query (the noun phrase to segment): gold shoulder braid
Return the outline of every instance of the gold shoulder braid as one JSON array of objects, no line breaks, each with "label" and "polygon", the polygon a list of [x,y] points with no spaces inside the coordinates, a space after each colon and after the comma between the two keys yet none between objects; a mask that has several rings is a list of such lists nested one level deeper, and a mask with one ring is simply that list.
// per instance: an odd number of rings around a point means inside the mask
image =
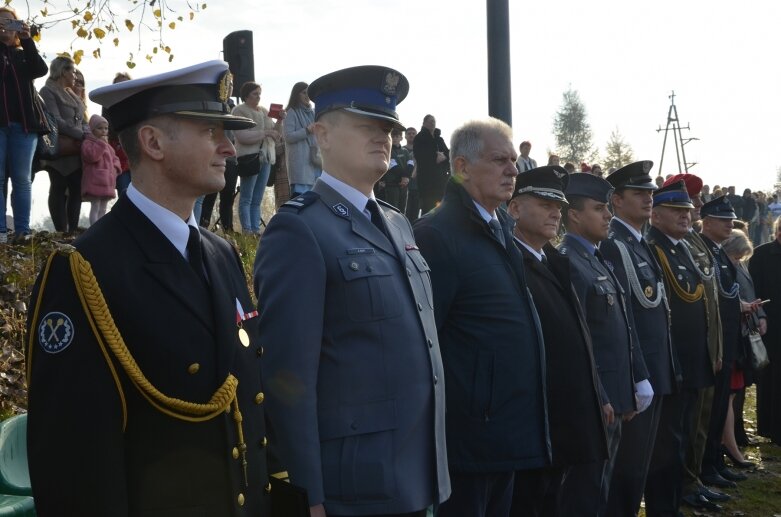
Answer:
[{"label": "gold shoulder braid", "polygon": [[666,256],[664,252],[658,245],[654,245],[661,266],[665,276],[676,295],[682,300],[688,303],[693,303],[698,301],[702,298],[704,291],[704,286],[702,282],[698,283],[697,287],[693,293],[690,293],[682,287],[680,285],[677,281]]},{"label": "gold shoulder braid", "polygon": [[[238,442],[238,448],[242,454],[245,484],[247,484],[246,470],[247,466],[246,457],[247,446],[244,439],[241,413],[236,394],[239,381],[230,373],[223,383],[205,404],[190,402],[167,396],[159,391],[144,375],[129,351],[111,315],[90,264],[76,250],[67,252],[75,286],[84,311],[117,385],[123,409],[123,432],[127,422],[127,411],[124,393],[110,357],[108,351],[115,357],[136,388],[153,407],[170,417],[189,422],[201,422],[213,419],[233,406],[233,417],[236,423]],[[35,309],[33,322],[37,320],[44,287],[55,251],[48,260]],[[31,358],[34,332],[30,335],[28,358]],[[30,376],[30,364],[28,364],[28,384]]]}]

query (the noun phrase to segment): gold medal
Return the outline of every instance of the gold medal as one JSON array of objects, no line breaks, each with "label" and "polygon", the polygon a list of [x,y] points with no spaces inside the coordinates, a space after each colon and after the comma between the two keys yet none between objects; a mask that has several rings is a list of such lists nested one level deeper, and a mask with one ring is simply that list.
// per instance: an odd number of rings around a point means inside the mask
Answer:
[{"label": "gold medal", "polygon": [[653,295],[653,288],[650,286],[646,286],[644,290],[644,293],[647,298],[651,298]]},{"label": "gold medal", "polygon": [[245,329],[240,327],[238,333],[239,339],[241,343],[244,347],[249,347],[250,343],[250,339],[248,334],[246,330]]}]

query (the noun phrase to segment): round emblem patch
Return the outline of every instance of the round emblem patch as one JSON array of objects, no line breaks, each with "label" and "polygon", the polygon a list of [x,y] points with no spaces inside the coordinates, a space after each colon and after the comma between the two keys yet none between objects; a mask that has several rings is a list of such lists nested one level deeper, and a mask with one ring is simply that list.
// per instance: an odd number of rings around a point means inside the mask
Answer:
[{"label": "round emblem patch", "polygon": [[55,354],[64,350],[72,343],[74,335],[74,328],[71,319],[65,314],[58,312],[50,312],[40,320],[38,331],[39,342],[44,351],[48,353]]}]

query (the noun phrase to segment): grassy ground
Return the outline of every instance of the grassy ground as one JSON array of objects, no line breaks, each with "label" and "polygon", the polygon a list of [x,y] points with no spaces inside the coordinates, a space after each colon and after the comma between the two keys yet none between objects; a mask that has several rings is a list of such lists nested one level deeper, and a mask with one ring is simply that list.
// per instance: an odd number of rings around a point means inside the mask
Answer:
[{"label": "grassy ground", "polygon": [[[728,494],[732,496],[732,500],[723,504],[724,509],[720,514],[694,510],[686,507],[681,509],[685,516],[713,516],[720,515],[754,517],[781,517],[781,447],[775,446],[766,439],[755,435],[756,423],[756,389],[752,387],[747,390],[744,415],[746,429],[750,437],[759,443],[748,447],[744,451],[744,456],[749,460],[757,463],[757,467],[747,471],[740,471],[748,474],[748,480],[738,483],[737,488],[725,490]],[[641,509],[641,516],[646,515]]]}]

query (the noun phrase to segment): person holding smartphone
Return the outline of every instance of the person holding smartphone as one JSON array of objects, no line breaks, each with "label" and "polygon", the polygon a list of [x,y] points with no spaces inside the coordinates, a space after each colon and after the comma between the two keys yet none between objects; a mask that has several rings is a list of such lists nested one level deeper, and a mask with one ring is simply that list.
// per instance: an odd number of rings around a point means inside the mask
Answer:
[{"label": "person holding smartphone", "polygon": [[[0,171],[1,185],[10,177],[12,190],[11,201],[14,218],[15,240],[20,240],[30,233],[29,225],[31,205],[31,173],[33,156],[36,148],[38,134],[47,130],[42,111],[33,103],[36,96],[33,80],[46,74],[49,68],[41,57],[31,36],[28,24],[18,19],[16,12],[8,6],[0,7],[0,81]],[[0,244],[8,241],[6,222],[6,194],[0,197]]]}]

